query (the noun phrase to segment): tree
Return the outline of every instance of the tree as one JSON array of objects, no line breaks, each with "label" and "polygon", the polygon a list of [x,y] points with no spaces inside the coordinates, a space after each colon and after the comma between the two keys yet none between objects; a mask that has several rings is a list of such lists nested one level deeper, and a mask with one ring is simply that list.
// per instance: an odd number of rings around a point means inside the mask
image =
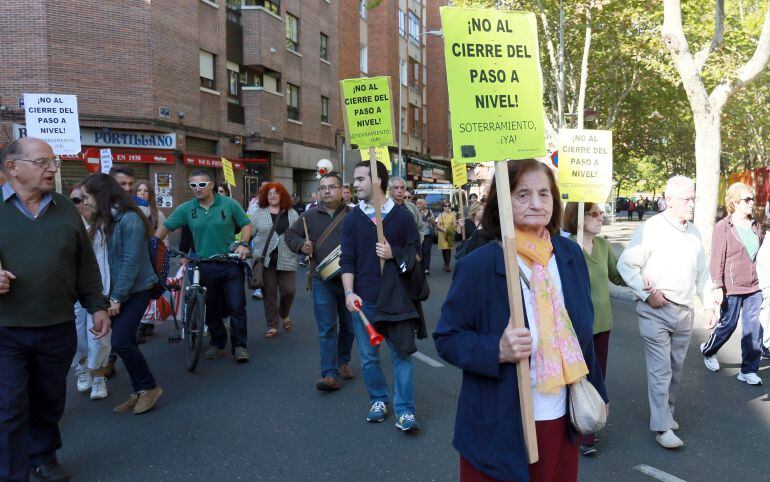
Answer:
[{"label": "tree", "polygon": [[695,147],[697,194],[695,222],[701,232],[705,248],[710,251],[712,233],[717,210],[722,148],[721,133],[722,115],[726,104],[730,97],[758,77],[770,59],[770,4],[767,5],[761,32],[752,56],[744,63],[723,74],[709,94],[704,81],[704,67],[712,54],[723,47],[725,35],[725,15],[724,0],[715,0],[713,37],[698,51],[692,54],[685,32],[682,20],[683,9],[680,0],[664,0],[664,16],[662,28],[662,37],[667,47],[688,98],[695,128]]}]

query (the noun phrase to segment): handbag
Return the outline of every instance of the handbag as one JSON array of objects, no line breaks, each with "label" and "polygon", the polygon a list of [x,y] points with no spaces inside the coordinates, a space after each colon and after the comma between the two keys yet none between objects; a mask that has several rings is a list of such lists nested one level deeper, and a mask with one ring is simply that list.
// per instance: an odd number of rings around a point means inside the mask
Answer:
[{"label": "handbag", "polygon": [[569,411],[570,421],[576,431],[583,435],[593,434],[599,431],[605,426],[607,419],[607,415],[605,403],[598,392],[592,384],[583,376],[576,382],[569,385]]},{"label": "handbag", "polygon": [[251,273],[248,280],[249,289],[255,290],[260,289],[264,286],[264,262],[271,239],[275,231],[280,215],[280,213],[276,218],[266,240],[264,248],[261,256],[254,259],[251,268]]}]

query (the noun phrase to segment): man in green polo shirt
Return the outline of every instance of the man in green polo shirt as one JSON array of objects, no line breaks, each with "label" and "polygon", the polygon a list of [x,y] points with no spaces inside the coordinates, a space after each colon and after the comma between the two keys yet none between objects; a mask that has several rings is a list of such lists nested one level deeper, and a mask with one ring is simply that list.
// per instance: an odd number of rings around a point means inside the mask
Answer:
[{"label": "man in green polo shirt", "polygon": [[[201,258],[228,253],[229,248],[235,240],[235,232],[239,227],[242,240],[250,241],[252,228],[248,217],[241,206],[235,200],[214,193],[214,183],[209,173],[205,171],[193,171],[188,182],[195,198],[180,205],[157,231],[156,236],[162,240],[171,232],[186,224],[192,233],[196,251]],[[232,353],[238,363],[246,363],[249,359],[247,348],[247,323],[244,269],[235,263],[207,263],[200,266],[201,280],[210,295],[207,298],[206,320],[211,336],[210,347],[206,352],[206,357],[211,360],[222,356],[227,342],[227,332],[223,323],[219,304],[224,301],[230,314],[230,333]],[[235,251],[243,260],[250,252],[248,242],[241,242]],[[224,294],[224,300],[217,296],[218,292]]]}]

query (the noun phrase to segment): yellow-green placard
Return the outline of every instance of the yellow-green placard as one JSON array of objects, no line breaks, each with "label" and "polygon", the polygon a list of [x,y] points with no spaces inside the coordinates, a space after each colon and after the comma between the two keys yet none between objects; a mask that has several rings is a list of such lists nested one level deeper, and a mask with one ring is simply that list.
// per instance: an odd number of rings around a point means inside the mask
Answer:
[{"label": "yellow-green placard", "polygon": [[546,155],[542,84],[540,69],[536,17],[532,13],[485,9],[471,9],[451,7],[440,7],[444,40],[454,158],[458,162],[469,163],[538,157]]},{"label": "yellow-green placard", "polygon": [[356,149],[388,146],[395,143],[394,134],[391,95],[390,77],[386,76],[348,79],[340,81],[341,98],[346,138],[351,148]]},{"label": "yellow-green placard", "polygon": [[458,188],[464,186],[468,182],[467,173],[467,166],[463,163],[453,160],[451,161],[452,167],[452,175],[453,185]]},{"label": "yellow-green placard", "polygon": [[606,202],[612,187],[612,132],[607,130],[567,129],[560,129],[558,139],[558,182],[563,201],[602,203]]},{"label": "yellow-green placard", "polygon": [[230,185],[234,187],[236,184],[232,163],[228,160],[222,156],[221,161],[223,170],[226,184]]},{"label": "yellow-green placard", "polygon": [[[392,170],[392,166],[390,154],[388,146],[382,147],[376,147],[374,152],[375,154],[375,160],[383,163],[389,172]],[[372,161],[369,158],[369,149],[361,149],[359,150],[362,160],[365,161],[367,160]]]}]

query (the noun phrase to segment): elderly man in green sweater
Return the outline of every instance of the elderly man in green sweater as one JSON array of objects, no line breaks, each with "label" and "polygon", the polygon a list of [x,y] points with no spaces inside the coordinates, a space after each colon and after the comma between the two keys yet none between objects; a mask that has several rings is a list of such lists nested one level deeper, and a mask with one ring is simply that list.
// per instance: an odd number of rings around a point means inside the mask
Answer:
[{"label": "elderly man in green sweater", "polygon": [[58,462],[55,451],[62,446],[58,425],[65,408],[66,378],[77,344],[73,305],[78,300],[93,316],[95,338],[106,336],[110,329],[110,320],[106,311],[108,304],[102,293],[101,276],[91,244],[79,213],[69,199],[53,192],[55,174],[61,162],[47,143],[39,139],[25,138],[10,143],[0,153],[0,168],[8,181],[1,187],[0,218],[0,374],[0,480],[26,481],[32,475],[41,480],[69,481],[70,476]]}]

